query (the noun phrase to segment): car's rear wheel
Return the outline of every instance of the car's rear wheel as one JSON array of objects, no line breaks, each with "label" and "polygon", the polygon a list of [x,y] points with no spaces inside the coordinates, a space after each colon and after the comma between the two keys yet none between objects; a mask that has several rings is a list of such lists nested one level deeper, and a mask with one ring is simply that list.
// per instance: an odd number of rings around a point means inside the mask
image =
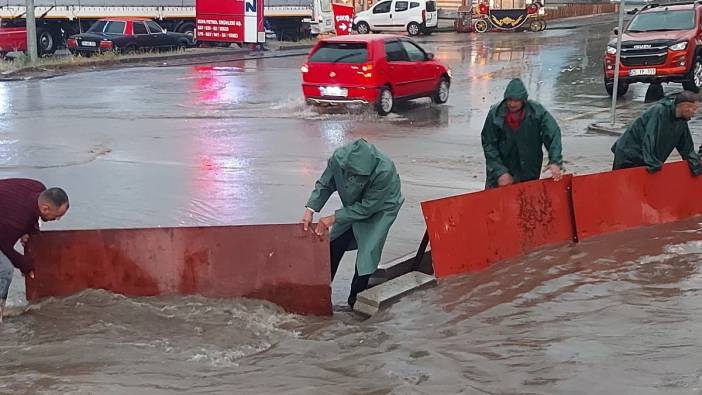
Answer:
[{"label": "car's rear wheel", "polygon": [[369,25],[365,22],[359,22],[357,25],[356,29],[359,34],[368,34],[370,31],[370,29]]},{"label": "car's rear wheel", "polygon": [[[629,84],[624,82],[619,82],[617,92],[617,97],[621,97],[624,96],[627,92],[629,88]],[[610,97],[612,96],[614,92],[614,85],[613,80],[609,79],[605,79],[605,87],[607,92]]]},{"label": "car's rear wheel", "polygon": [[442,77],[439,83],[436,91],[433,97],[432,96],[432,101],[437,104],[443,104],[447,102],[449,97],[450,83],[447,77]]},{"label": "car's rear wheel", "polygon": [[407,27],[407,31],[410,36],[416,36],[420,34],[421,29],[418,23],[414,22],[410,22]]},{"label": "car's rear wheel", "polygon": [[699,93],[702,86],[702,58],[696,58],[691,71],[690,74],[689,80],[683,82],[682,84],[685,90],[691,91],[697,93]]},{"label": "car's rear wheel", "polygon": [[378,97],[376,105],[376,109],[379,115],[384,116],[388,115],[392,111],[394,104],[394,99],[393,95],[391,91],[388,87],[383,87],[380,91]]}]

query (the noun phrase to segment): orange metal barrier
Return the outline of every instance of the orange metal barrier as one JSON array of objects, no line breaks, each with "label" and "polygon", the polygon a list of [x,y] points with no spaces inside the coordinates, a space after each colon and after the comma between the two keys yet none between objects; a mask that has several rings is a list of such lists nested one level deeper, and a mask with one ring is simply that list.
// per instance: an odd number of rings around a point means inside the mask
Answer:
[{"label": "orange metal barrier", "polygon": [[87,289],[103,289],[129,296],[150,296],[172,294],[198,294],[211,297],[243,297],[265,299],[280,305],[289,312],[305,314],[328,315],[332,314],[328,243],[320,242],[310,233],[303,232],[301,225],[263,225],[257,226],[158,228],[142,229],[65,231],[43,232],[32,239],[27,249],[27,255],[35,265],[36,280],[27,280],[27,298],[31,300],[44,297],[69,295]]},{"label": "orange metal barrier", "polygon": [[434,269],[437,277],[482,270],[500,260],[519,256],[536,248],[555,243],[583,239],[597,235],[648,225],[667,223],[687,218],[702,213],[702,177],[696,178],[691,175],[686,162],[667,163],[657,174],[649,174],[644,167],[575,177],[566,176],[561,182],[542,180],[421,203],[430,238]]},{"label": "orange metal barrier", "polygon": [[437,277],[481,270],[500,260],[518,256],[543,245],[571,241],[574,236],[570,195],[571,176],[567,175],[561,181],[541,180],[421,203],[430,238],[434,268]]},{"label": "orange metal barrier", "polygon": [[687,218],[702,213],[702,180],[692,176],[686,162],[678,162],[665,165],[659,173],[649,174],[645,168],[638,168],[573,177],[573,197],[578,235],[581,239],[601,234],[649,225],[666,223]]}]

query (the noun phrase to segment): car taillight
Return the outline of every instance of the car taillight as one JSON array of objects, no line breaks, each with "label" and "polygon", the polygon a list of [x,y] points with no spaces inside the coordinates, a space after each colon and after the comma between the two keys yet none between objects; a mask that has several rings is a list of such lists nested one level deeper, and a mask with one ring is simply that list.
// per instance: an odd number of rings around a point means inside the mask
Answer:
[{"label": "car taillight", "polygon": [[300,69],[302,73],[306,73],[309,72],[309,68],[307,64],[303,64]]},{"label": "car taillight", "polygon": [[426,23],[426,10],[422,10],[422,19],[423,23]]},{"label": "car taillight", "polygon": [[114,48],[113,42],[108,40],[102,40],[100,43],[100,48],[103,49],[107,49],[109,50]]},{"label": "car taillight", "polygon": [[373,66],[372,64],[368,64],[363,66],[362,66],[361,70],[362,70],[363,73],[362,73],[365,78],[372,78],[372,74]]},{"label": "car taillight", "polygon": [[67,43],[68,47],[73,48],[79,47],[76,39],[70,38],[67,41]]}]

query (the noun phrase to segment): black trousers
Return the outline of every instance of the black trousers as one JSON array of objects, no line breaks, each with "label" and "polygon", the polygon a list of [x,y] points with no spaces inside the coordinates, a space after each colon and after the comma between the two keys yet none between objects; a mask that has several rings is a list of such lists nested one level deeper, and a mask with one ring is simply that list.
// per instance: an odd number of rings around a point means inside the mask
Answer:
[{"label": "black trousers", "polygon": [[[350,229],[337,238],[330,242],[331,270],[331,276],[333,281],[341,260],[344,254],[352,243],[355,242],[355,238],[352,229]],[[355,303],[357,294],[366,289],[371,275],[359,276],[358,273],[358,269],[356,268],[352,282],[350,294],[348,299],[348,303],[352,308]]]}]

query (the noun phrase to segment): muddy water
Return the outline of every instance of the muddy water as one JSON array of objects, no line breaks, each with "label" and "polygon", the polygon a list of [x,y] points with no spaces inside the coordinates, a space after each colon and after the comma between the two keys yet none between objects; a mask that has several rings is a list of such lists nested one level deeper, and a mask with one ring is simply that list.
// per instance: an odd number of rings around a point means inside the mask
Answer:
[{"label": "muddy water", "polygon": [[0,393],[264,393],[405,394],[410,393],[563,394],[698,394],[702,386],[702,315],[702,225],[698,219],[671,225],[654,227],[593,239],[577,245],[558,246],[533,253],[523,259],[501,263],[485,272],[446,279],[434,288],[417,292],[370,320],[362,321],[351,313],[338,311],[332,319],[289,315],[270,304],[247,300],[213,300],[196,297],[130,299],[96,290],[60,300],[48,300],[7,321],[0,337]]}]

